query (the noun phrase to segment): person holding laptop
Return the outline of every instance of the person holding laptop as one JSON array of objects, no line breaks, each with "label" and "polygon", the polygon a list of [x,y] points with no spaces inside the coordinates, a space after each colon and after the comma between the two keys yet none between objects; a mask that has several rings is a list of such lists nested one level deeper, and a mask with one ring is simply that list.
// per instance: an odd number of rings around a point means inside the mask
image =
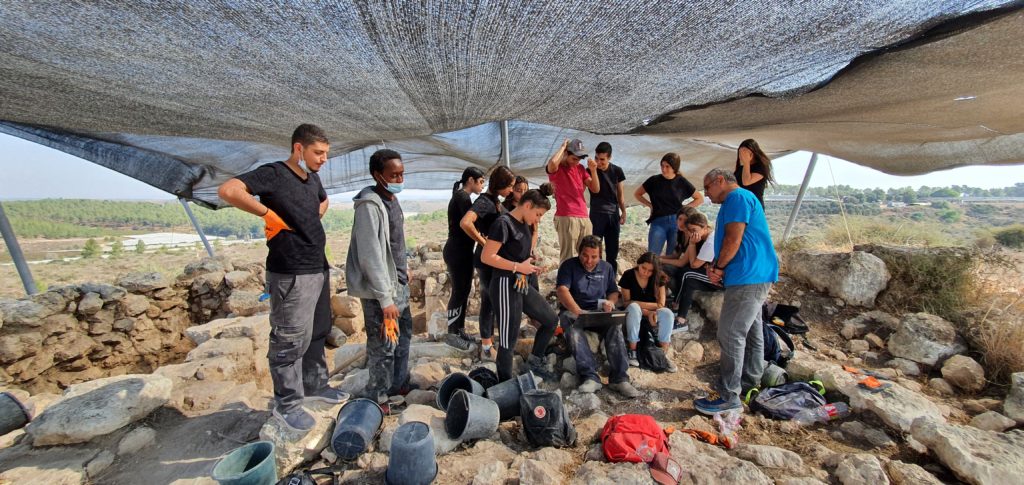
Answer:
[{"label": "person holding laptop", "polygon": [[558,269],[556,281],[556,292],[559,303],[564,309],[560,316],[560,321],[570,343],[576,363],[577,372],[582,382],[578,389],[582,392],[592,393],[601,389],[602,385],[597,369],[597,362],[587,342],[585,331],[597,331],[603,340],[610,368],[609,377],[609,387],[626,398],[635,398],[641,394],[629,383],[627,353],[620,325],[610,325],[603,327],[586,329],[575,324],[582,314],[590,312],[610,312],[614,310],[619,298],[619,289],[615,282],[615,273],[609,263],[600,259],[600,240],[595,236],[589,235],[584,237],[578,246],[578,257],[565,260]]}]

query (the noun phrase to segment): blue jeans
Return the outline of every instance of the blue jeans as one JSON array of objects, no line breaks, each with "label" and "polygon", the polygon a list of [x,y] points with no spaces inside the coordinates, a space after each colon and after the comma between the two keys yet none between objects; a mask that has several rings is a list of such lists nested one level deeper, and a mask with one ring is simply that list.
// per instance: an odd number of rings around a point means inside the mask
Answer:
[{"label": "blue jeans", "polygon": [[676,244],[676,239],[678,228],[676,223],[677,215],[666,215],[651,220],[649,228],[648,241],[648,250],[659,255],[666,255],[671,254]]},{"label": "blue jeans", "polygon": [[[559,318],[570,343],[576,363],[577,372],[582,382],[589,379],[600,383],[601,380],[597,372],[597,360],[590,348],[585,334],[587,330],[574,326],[575,318],[569,311],[563,311]],[[605,352],[609,366],[609,384],[613,384],[630,381],[627,373],[628,363],[625,345],[620,325],[612,325],[597,332],[603,341]]]},{"label": "blue jeans", "polygon": [[[640,306],[636,303],[631,303],[626,307],[627,315],[626,321],[627,341],[631,344],[636,344],[639,340],[639,335],[642,317],[642,312]],[[669,343],[673,329],[674,320],[674,316],[671,310],[667,308],[658,308],[656,312],[658,326],[657,333],[658,343]]]}]

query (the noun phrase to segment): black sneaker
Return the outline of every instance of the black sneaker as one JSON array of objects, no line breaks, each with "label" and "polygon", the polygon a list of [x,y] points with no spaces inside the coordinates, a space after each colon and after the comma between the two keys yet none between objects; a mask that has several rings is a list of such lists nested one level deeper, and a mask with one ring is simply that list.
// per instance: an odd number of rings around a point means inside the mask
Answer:
[{"label": "black sneaker", "polygon": [[276,418],[288,429],[295,432],[309,432],[316,424],[315,420],[310,414],[300,407],[297,407],[291,411],[283,414],[276,406],[271,414]]},{"label": "black sneaker", "polygon": [[673,335],[678,333],[685,332],[689,331],[689,327],[685,319],[681,317],[677,317],[674,322],[672,333]]},{"label": "black sneaker", "polygon": [[472,346],[473,342],[471,338],[464,333],[464,331],[460,331],[456,333],[448,333],[445,338],[445,342],[447,345],[460,350],[467,350]]}]

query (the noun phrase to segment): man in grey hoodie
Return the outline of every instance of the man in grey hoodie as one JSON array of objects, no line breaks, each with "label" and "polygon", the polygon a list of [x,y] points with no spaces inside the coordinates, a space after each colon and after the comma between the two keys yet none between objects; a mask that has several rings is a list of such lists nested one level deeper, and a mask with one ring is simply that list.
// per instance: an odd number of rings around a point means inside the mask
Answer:
[{"label": "man in grey hoodie", "polygon": [[[410,388],[408,365],[409,349],[412,333],[412,320],[409,305],[409,278],[404,231],[404,215],[396,195],[402,190],[404,179],[404,165],[398,152],[382,148],[371,155],[368,169],[376,185],[362,189],[354,199],[354,219],[346,267],[346,278],[349,294],[361,299],[367,338],[367,366],[369,370],[369,379],[364,396],[383,404],[390,395],[407,393]],[[397,323],[397,331],[393,328],[389,331],[397,336],[397,342],[387,337],[389,321]]]}]

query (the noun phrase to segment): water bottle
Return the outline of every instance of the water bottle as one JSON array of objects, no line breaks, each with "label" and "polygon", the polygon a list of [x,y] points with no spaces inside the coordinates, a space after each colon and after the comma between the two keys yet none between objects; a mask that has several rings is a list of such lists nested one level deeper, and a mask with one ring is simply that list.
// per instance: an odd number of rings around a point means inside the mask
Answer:
[{"label": "water bottle", "polygon": [[828,404],[812,409],[806,409],[796,414],[791,420],[801,426],[807,426],[816,423],[826,423],[832,420],[841,419],[849,416],[850,412],[848,405],[843,402],[837,402]]}]

